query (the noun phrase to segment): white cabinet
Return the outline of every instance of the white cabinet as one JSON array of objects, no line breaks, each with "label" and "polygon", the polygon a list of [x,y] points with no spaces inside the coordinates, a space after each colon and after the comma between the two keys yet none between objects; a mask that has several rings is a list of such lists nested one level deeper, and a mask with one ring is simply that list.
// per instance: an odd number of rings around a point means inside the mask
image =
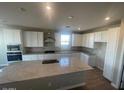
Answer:
[{"label": "white cabinet", "polygon": [[21,44],[21,30],[11,29],[3,29],[5,42],[6,45],[10,45]]},{"label": "white cabinet", "polygon": [[82,46],[82,35],[80,34],[72,34],[72,46]]},{"label": "white cabinet", "polygon": [[24,31],[23,34],[23,38],[24,46],[27,47],[43,47],[43,32],[38,32],[28,31]]},{"label": "white cabinet", "polygon": [[94,48],[94,33],[90,33],[89,35],[88,33],[88,47],[90,48]]},{"label": "white cabinet", "polygon": [[101,41],[104,42],[108,42],[109,38],[109,31],[105,30],[107,31],[102,31],[101,34]]},{"label": "white cabinet", "polygon": [[95,34],[94,39],[95,42],[107,42],[109,33],[108,34],[108,30],[103,30],[105,31],[97,32],[93,33]]},{"label": "white cabinet", "polygon": [[44,60],[44,54],[38,54],[37,57],[38,55],[38,60],[42,60],[40,61]]},{"label": "white cabinet", "polygon": [[43,41],[43,32],[37,32],[38,45],[38,47],[43,47],[44,42]]},{"label": "white cabinet", "polygon": [[97,42],[101,42],[101,32],[96,32],[94,33],[95,35],[94,41]]},{"label": "white cabinet", "polygon": [[24,55],[22,56],[23,60],[24,61],[28,61],[39,60],[43,61],[41,60],[46,60],[59,59],[59,55],[55,54],[26,54],[28,55]]},{"label": "white cabinet", "polygon": [[115,28],[110,28],[108,32],[109,36],[106,50],[105,60],[103,73],[104,77],[105,77],[111,81],[112,79],[114,66],[116,58],[117,47],[118,43],[118,39],[120,31],[120,28],[118,27],[113,27]]},{"label": "white cabinet", "polygon": [[94,67],[95,65],[95,59],[96,59],[95,55],[90,55],[83,53],[82,52],[80,56],[82,61],[87,64]]},{"label": "white cabinet", "polygon": [[94,33],[90,33],[88,34],[83,34],[82,37],[82,45],[83,47],[94,48]]},{"label": "white cabinet", "polygon": [[85,47],[86,45],[86,35],[84,33],[82,36],[82,46]]},{"label": "white cabinet", "polygon": [[38,60],[38,55],[34,55],[36,54],[32,55],[34,54],[29,55],[31,54],[27,55],[22,55],[23,62],[24,61],[31,61]]},{"label": "white cabinet", "polygon": [[24,32],[23,33],[23,38],[24,46],[27,47],[37,47],[37,32],[26,31]]},{"label": "white cabinet", "polygon": [[89,56],[84,53],[81,53],[81,59],[84,63],[88,64],[88,62]]}]

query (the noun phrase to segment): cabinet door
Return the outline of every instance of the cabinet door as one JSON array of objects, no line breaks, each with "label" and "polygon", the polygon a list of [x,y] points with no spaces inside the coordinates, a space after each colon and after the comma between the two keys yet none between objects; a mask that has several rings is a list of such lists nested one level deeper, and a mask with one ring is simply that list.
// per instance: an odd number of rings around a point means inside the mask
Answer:
[{"label": "cabinet door", "polygon": [[89,47],[89,34],[85,34],[85,41],[86,39],[85,43],[85,47]]},{"label": "cabinet door", "polygon": [[105,58],[104,70],[103,73],[104,77],[105,77],[111,81],[112,80],[113,70],[116,58],[116,54],[117,50],[118,40],[120,30],[117,26],[116,28],[113,28],[109,29],[109,36],[107,46]]},{"label": "cabinet door", "polygon": [[4,33],[4,36],[5,42],[8,46],[9,45],[21,44],[21,31],[20,30],[10,29],[3,29]]},{"label": "cabinet door", "polygon": [[38,55],[22,55],[23,62],[24,61],[31,61],[38,60]]},{"label": "cabinet door", "polygon": [[82,45],[84,48],[85,42],[85,37],[83,33],[82,38]]},{"label": "cabinet door", "polygon": [[15,44],[21,44],[21,30],[13,30],[13,37],[14,35],[13,40]]},{"label": "cabinet door", "polygon": [[43,47],[43,32],[37,32],[38,38],[38,47]]},{"label": "cabinet door", "polygon": [[95,32],[95,36],[94,41],[97,42],[101,42],[101,32]]},{"label": "cabinet door", "polygon": [[90,48],[94,48],[94,33],[89,33],[91,34],[87,34],[87,47]]},{"label": "cabinet door", "polygon": [[82,46],[90,48],[93,48],[94,46],[94,33],[88,33],[90,34],[86,34],[82,35]]},{"label": "cabinet door", "polygon": [[85,47],[86,47],[87,43],[87,38],[86,34],[83,34],[82,37],[82,46]]},{"label": "cabinet door", "polygon": [[72,37],[72,46],[82,46],[82,35],[78,34],[73,34]]},{"label": "cabinet door", "polygon": [[105,30],[107,31],[102,31],[101,34],[101,41],[104,42],[108,42],[109,36],[109,31]]},{"label": "cabinet door", "polygon": [[12,44],[13,38],[14,36],[11,30],[5,29],[4,30],[4,34],[5,42],[7,45]]},{"label": "cabinet door", "polygon": [[84,63],[88,64],[88,62],[89,56],[83,53],[81,53],[81,59]]},{"label": "cabinet door", "polygon": [[44,55],[43,54],[41,55],[42,54],[38,55],[38,60],[42,60],[40,61],[44,60]]},{"label": "cabinet door", "polygon": [[25,48],[26,47],[37,47],[38,46],[37,37],[37,32],[25,31],[23,33],[24,40],[23,40]]}]

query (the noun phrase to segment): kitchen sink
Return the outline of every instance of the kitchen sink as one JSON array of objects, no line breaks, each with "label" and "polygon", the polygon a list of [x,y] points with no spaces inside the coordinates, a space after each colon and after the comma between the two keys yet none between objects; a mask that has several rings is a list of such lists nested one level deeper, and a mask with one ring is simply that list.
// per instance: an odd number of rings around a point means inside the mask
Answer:
[{"label": "kitchen sink", "polygon": [[58,63],[60,62],[56,59],[51,59],[53,60],[44,60],[43,59],[42,64],[50,64],[54,63]]}]

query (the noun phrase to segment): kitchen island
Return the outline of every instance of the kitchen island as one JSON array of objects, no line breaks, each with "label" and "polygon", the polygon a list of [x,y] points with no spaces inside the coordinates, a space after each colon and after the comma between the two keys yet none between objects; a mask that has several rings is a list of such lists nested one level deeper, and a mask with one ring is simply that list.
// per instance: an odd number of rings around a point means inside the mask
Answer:
[{"label": "kitchen island", "polygon": [[62,57],[64,58],[60,58],[58,63],[47,64],[43,64],[42,61],[39,60],[35,61],[22,61],[15,63],[13,63],[8,66],[4,68],[2,72],[0,72],[0,88],[3,89],[7,89],[11,88],[18,89],[54,89],[69,89],[75,87],[81,86],[85,84],[86,75],[85,71],[87,70],[91,70],[92,68],[88,65],[83,62],[83,61],[76,57]]}]

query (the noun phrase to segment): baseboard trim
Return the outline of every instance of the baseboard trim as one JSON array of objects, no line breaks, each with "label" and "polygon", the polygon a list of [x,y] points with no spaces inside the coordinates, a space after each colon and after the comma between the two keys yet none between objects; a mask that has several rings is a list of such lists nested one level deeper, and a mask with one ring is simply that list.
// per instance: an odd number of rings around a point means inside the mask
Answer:
[{"label": "baseboard trim", "polygon": [[73,85],[61,88],[58,89],[60,90],[64,90],[71,89],[77,87],[83,86],[87,83],[82,83],[74,85]]},{"label": "baseboard trim", "polygon": [[110,84],[115,88],[118,89],[118,86],[113,83]]}]

